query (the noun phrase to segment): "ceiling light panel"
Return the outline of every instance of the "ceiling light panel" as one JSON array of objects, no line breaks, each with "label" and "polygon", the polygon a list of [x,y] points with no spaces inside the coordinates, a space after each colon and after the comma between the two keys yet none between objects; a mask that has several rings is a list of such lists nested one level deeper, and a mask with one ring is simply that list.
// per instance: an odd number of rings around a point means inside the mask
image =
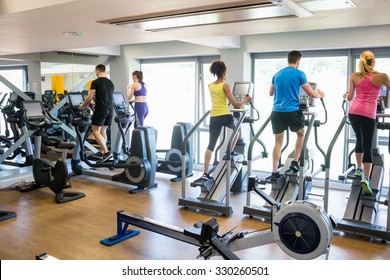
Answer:
[{"label": "ceiling light panel", "polygon": [[186,27],[219,24],[230,23],[234,23],[246,21],[264,19],[286,17],[294,17],[296,16],[279,6],[277,6],[271,3],[258,3],[256,4],[207,10],[200,7],[198,11],[176,13],[173,11],[169,14],[157,16],[133,18],[104,21],[107,23],[119,25],[131,28],[135,28],[147,31],[161,31]]},{"label": "ceiling light panel", "polygon": [[299,5],[308,10],[313,12],[318,11],[333,10],[342,9],[355,8],[356,6],[352,0],[310,0],[308,1],[298,1]]}]

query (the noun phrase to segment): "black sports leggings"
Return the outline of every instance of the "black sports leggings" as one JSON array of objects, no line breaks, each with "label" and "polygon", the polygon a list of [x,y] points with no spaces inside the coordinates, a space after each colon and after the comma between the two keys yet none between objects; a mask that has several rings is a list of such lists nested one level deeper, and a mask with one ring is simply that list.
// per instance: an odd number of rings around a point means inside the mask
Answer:
[{"label": "black sports leggings", "polygon": [[363,153],[363,163],[372,163],[373,159],[372,143],[376,125],[376,119],[369,118],[365,117],[359,115],[349,114],[349,119],[352,127],[355,133],[356,137],[355,153]]},{"label": "black sports leggings", "polygon": [[227,127],[233,129],[234,129],[235,126],[233,116],[230,114],[227,115],[215,116],[210,117],[209,136],[209,143],[207,149],[214,151],[218,138],[219,138],[222,127]]}]

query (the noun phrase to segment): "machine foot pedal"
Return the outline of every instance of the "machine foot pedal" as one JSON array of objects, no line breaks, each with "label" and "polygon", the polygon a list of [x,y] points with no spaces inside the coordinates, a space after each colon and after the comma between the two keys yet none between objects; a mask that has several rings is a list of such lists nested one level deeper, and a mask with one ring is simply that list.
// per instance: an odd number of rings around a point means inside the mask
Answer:
[{"label": "machine foot pedal", "polygon": [[139,231],[130,229],[131,230],[127,230],[126,233],[118,235],[115,235],[105,239],[104,239],[99,242],[107,246],[111,246],[121,242],[125,240],[133,237],[139,234],[140,233]]},{"label": "machine foot pedal", "polygon": [[190,183],[191,187],[201,187],[201,191],[203,192],[207,192],[211,189],[214,184],[215,181],[214,178],[211,177],[210,179],[200,178]]},{"label": "machine foot pedal", "polygon": [[360,195],[360,199],[367,201],[371,201],[375,202],[378,201],[378,196],[377,198],[379,191],[376,189],[372,189],[373,193],[371,194],[364,194],[363,191]]},{"label": "machine foot pedal", "polygon": [[265,185],[266,184],[275,184],[273,185],[277,184],[278,185],[283,183],[285,179],[285,176],[282,176],[280,177],[276,180],[272,180],[271,177],[273,176],[270,176],[266,177],[266,178],[259,181],[259,184]]}]

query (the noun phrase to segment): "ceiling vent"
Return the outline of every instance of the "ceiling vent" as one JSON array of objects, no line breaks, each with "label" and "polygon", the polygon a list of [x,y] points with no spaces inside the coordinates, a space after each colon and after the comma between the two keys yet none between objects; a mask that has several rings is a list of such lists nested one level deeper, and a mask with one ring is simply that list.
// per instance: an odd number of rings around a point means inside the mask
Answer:
[{"label": "ceiling vent", "polygon": [[216,5],[190,8],[186,9],[161,12],[157,13],[140,15],[100,21],[102,23],[111,24],[153,32],[172,30],[187,27],[202,26],[231,23],[235,23],[256,20],[275,18],[279,18],[307,16],[312,14],[291,0],[274,0],[272,1],[264,1],[259,3],[259,1],[243,1],[232,3],[225,3],[222,5]]}]

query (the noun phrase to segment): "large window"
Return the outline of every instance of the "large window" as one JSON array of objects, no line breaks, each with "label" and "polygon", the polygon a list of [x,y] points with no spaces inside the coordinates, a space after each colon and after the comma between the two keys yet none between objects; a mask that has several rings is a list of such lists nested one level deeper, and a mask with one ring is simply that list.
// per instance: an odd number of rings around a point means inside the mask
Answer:
[{"label": "large window", "polygon": [[[346,91],[348,78],[347,76],[348,62],[347,52],[330,52],[304,53],[303,54],[299,68],[306,73],[308,81],[317,83],[318,87],[325,92],[324,102],[328,112],[328,121],[318,129],[318,139],[319,145],[325,153],[327,148],[344,113],[342,109],[342,94]],[[270,114],[272,110],[273,98],[269,96],[269,89],[273,75],[281,69],[287,66],[287,53],[280,53],[271,55],[254,55],[254,73],[255,95],[254,102],[255,106],[261,113],[261,120],[255,124],[255,130],[259,129],[262,124]],[[274,136],[272,133],[271,125],[269,125],[260,138],[266,145],[268,153],[268,158],[264,159],[260,159],[254,162],[254,169],[271,172],[272,163],[272,151],[274,143]],[[343,171],[343,162],[339,156],[343,154],[344,148],[343,142],[344,132],[339,136],[339,140],[336,144],[331,162],[331,178],[337,178],[339,174]],[[308,146],[314,159],[314,170],[324,163],[324,157],[315,144],[314,130],[312,130]],[[295,133],[289,132],[289,144],[282,156],[282,163],[286,160],[287,156],[293,151],[296,137]],[[320,101],[316,99],[315,106],[309,110],[316,112],[318,120],[325,121],[325,112]],[[262,151],[260,145],[254,152],[254,156]],[[285,135],[285,144],[288,138]]]},{"label": "large window", "polygon": [[[198,119],[200,119],[207,111],[211,110],[211,99],[208,86],[210,83],[216,80],[216,77],[211,74],[209,69],[211,65],[212,61],[203,61],[201,64],[201,72],[200,79],[201,85],[200,89],[201,89],[199,96],[201,98],[199,99],[201,106],[199,106],[199,110]],[[197,153],[197,163],[204,164],[204,153],[208,145],[209,137],[209,118],[207,118],[200,128],[197,137],[199,145],[198,146],[199,153]]]},{"label": "large window", "polygon": [[[19,67],[0,67],[0,74],[2,77],[22,91],[27,91],[27,71],[26,67],[21,66]],[[0,104],[1,107],[6,105],[8,96],[8,94],[13,91],[5,85],[0,80],[0,100],[4,99],[2,104]],[[0,114],[0,135],[4,135],[5,133],[4,119],[3,114]]]},{"label": "large window", "polygon": [[144,78],[148,91],[148,100],[149,114],[145,120],[145,125],[153,126],[158,131],[157,146],[160,149],[170,148],[172,129],[175,123],[180,122],[187,122],[194,123],[195,109],[195,86],[196,82],[195,65],[195,61],[171,62],[147,62],[143,61],[141,68],[144,74]]},{"label": "large window", "polygon": [[[27,91],[27,74],[26,67],[0,67],[0,75],[2,76],[11,83],[18,88],[23,91]],[[5,93],[5,92],[9,92],[11,91],[7,86],[0,82],[0,92]]]},{"label": "large window", "polygon": [[[209,95],[207,86],[212,79],[209,69],[213,57],[196,57],[178,60],[173,59],[163,60],[141,60],[141,68],[144,74],[144,80],[148,89],[148,98],[149,114],[145,121],[145,125],[153,126],[158,132],[157,149],[166,149],[170,147],[172,130],[175,123],[180,122],[187,122],[194,124],[211,108]],[[203,163],[203,155],[208,139],[208,129],[206,124],[203,124],[195,135],[195,158],[196,164]]]},{"label": "large window", "polygon": [[[61,87],[65,92],[69,92],[77,88],[77,91],[87,90],[87,82],[96,78],[95,71],[95,65],[91,64],[85,64],[63,63],[42,62],[41,67],[42,93],[46,90],[56,90],[53,87],[53,79],[57,77],[61,77]],[[106,71],[109,78],[110,69],[109,65],[106,65]],[[59,93],[65,93],[63,92],[56,92]]]}]

